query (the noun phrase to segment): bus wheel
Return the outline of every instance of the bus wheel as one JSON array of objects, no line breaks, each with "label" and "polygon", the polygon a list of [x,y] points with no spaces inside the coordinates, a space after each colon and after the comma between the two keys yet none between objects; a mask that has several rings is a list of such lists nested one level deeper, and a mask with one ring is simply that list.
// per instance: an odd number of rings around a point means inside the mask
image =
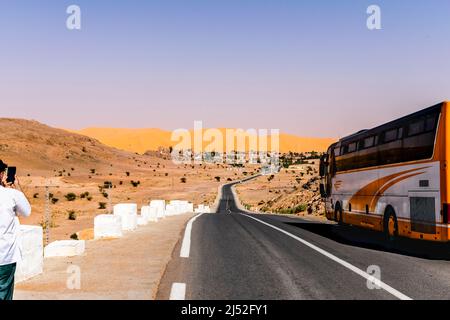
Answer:
[{"label": "bus wheel", "polygon": [[343,216],[342,209],[339,203],[337,205],[336,203],[335,214],[335,221],[339,223],[339,224],[343,224]]},{"label": "bus wheel", "polygon": [[387,208],[384,218],[384,233],[386,238],[389,242],[393,242],[398,236],[398,224],[396,216],[394,211],[391,206]]}]

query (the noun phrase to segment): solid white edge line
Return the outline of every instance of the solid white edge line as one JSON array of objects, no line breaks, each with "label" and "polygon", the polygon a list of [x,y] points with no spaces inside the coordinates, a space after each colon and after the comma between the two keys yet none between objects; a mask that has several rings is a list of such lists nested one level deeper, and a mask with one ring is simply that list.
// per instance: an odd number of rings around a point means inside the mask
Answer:
[{"label": "solid white edge line", "polygon": [[245,216],[259,222],[276,230],[298,241],[341,265],[359,275],[367,280],[376,282],[377,285],[394,296],[401,300],[411,300],[413,299],[407,296],[390,286],[380,280],[374,279],[374,277],[360,269],[345,261],[305,240],[302,239],[282,229],[272,225],[254,217],[250,216],[246,214],[242,214]]},{"label": "solid white edge line", "polygon": [[186,288],[186,284],[184,283],[173,283],[171,288],[170,297],[169,299],[172,300],[185,300]]},{"label": "solid white edge line", "polygon": [[191,218],[186,227],[182,244],[180,252],[180,257],[183,258],[189,258],[190,253],[191,241],[191,235],[193,222],[199,217],[204,214],[202,213],[196,216],[192,218]]}]

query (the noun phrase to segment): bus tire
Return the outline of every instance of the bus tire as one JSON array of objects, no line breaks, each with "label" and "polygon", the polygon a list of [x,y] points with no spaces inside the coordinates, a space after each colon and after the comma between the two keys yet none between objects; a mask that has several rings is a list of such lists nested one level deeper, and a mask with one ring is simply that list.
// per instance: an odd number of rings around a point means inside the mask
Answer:
[{"label": "bus tire", "polygon": [[395,241],[398,237],[398,224],[396,215],[394,209],[390,206],[388,206],[385,212],[384,217],[384,225],[383,230],[386,240],[391,243]]},{"label": "bus tire", "polygon": [[342,225],[343,223],[343,213],[342,208],[339,202],[337,204],[336,202],[335,213],[335,221],[339,223],[338,224]]}]

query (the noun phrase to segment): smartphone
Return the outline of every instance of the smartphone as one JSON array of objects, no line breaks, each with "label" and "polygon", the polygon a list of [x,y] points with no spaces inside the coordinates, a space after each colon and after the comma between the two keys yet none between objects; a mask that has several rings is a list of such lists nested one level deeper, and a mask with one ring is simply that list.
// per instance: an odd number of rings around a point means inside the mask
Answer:
[{"label": "smartphone", "polygon": [[7,177],[6,182],[9,184],[14,184],[16,175],[16,171],[17,171],[16,167],[8,167],[7,170]]}]

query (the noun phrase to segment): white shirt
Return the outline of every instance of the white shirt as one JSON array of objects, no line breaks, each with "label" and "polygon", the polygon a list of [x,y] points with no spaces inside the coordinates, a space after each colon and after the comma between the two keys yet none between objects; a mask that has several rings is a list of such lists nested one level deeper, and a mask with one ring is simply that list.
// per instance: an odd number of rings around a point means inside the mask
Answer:
[{"label": "white shirt", "polygon": [[18,244],[18,240],[20,223],[18,217],[21,216],[28,217],[31,213],[31,206],[23,193],[17,190],[0,186],[0,266],[16,263],[21,261],[21,253]]}]

